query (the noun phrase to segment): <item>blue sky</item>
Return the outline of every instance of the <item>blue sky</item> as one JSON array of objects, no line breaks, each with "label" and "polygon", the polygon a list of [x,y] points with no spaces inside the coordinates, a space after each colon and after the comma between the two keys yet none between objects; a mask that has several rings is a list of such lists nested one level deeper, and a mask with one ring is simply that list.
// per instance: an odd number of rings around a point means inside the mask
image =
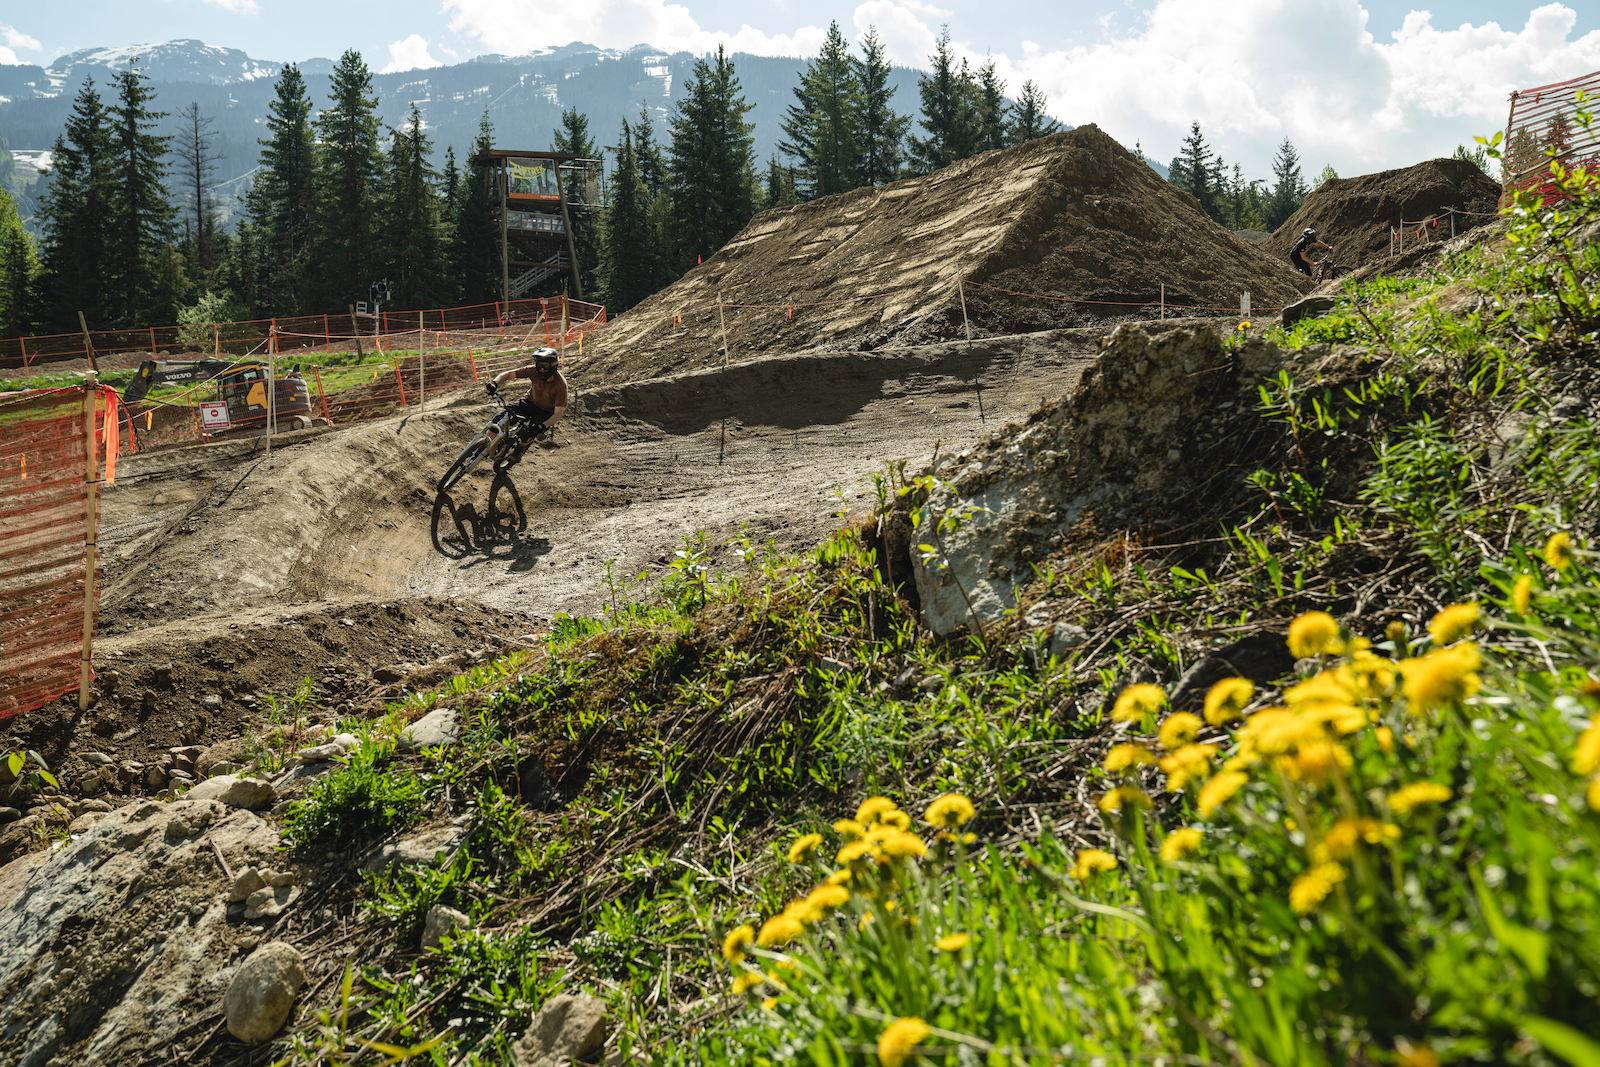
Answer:
[{"label": "blue sky", "polygon": [[584,0],[560,7],[544,0],[394,0],[360,5],[292,0],[78,0],[74,3],[12,4],[0,17],[0,62],[43,62],[72,50],[187,38],[243,49],[259,59],[296,60],[360,49],[375,70],[425,67],[489,52],[517,53],[581,40],[608,48],[644,43],[671,50],[704,51],[726,42],[732,50],[769,54],[812,55],[831,19],[851,37],[874,25],[896,62],[921,66],[941,25],[948,24],[957,49],[977,62],[992,55],[1013,93],[1030,77],[1045,91],[1053,114],[1072,124],[1097,122],[1115,137],[1164,161],[1174,153],[1191,120],[1198,120],[1227,159],[1241,161],[1250,175],[1264,175],[1274,146],[1286,136],[1294,140],[1311,174],[1329,162],[1345,175],[1417,162],[1502,126],[1508,91],[1600,69],[1600,6],[1479,0],[1430,6],[1377,0],[1137,0],[856,0]]}]

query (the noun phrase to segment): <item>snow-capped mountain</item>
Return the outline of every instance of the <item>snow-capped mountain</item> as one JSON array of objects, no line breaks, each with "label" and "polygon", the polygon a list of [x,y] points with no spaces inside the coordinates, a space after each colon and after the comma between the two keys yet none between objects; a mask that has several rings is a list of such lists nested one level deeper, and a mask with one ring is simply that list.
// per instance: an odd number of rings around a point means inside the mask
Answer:
[{"label": "snow-capped mountain", "polygon": [[98,81],[104,81],[108,74],[124,71],[132,61],[153,82],[195,82],[216,85],[244,83],[275,77],[285,64],[279,62],[254,59],[241,50],[209,45],[193,39],[108,48],[86,49],[60,56],[45,69],[51,80],[73,81],[91,71]]}]

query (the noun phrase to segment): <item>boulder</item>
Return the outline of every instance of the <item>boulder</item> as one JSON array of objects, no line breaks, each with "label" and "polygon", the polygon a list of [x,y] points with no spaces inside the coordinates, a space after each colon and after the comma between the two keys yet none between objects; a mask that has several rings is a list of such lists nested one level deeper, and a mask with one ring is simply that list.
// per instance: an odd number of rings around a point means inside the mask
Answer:
[{"label": "boulder", "polygon": [[1053,659],[1061,660],[1067,652],[1082,646],[1088,642],[1088,633],[1083,627],[1067,622],[1058,622],[1050,633],[1049,654]]},{"label": "boulder", "polygon": [[288,1019],[294,1000],[305,980],[303,959],[297,949],[283,941],[272,941],[256,949],[240,967],[229,985],[223,1001],[224,1015],[229,1032],[237,1039],[251,1045],[263,1043],[277,1033]]},{"label": "boulder", "polygon": [[459,714],[454,708],[438,708],[426,714],[401,732],[397,747],[404,752],[414,752],[455,742],[460,734]]},{"label": "boulder", "polygon": [[589,1057],[603,1046],[606,1034],[607,1022],[604,1003],[596,998],[563,994],[552,998],[540,1009],[526,1032],[513,1049],[514,1062],[519,1067],[567,1067],[574,1061]]},{"label": "boulder", "polygon": [[276,793],[270,781],[252,778],[240,778],[230,775],[219,775],[198,784],[185,795],[190,800],[218,800],[230,807],[254,810],[270,807],[276,801]]},{"label": "boulder", "polygon": [[1285,307],[1282,312],[1282,324],[1284,328],[1290,328],[1303,319],[1315,317],[1333,309],[1336,304],[1335,298],[1326,296],[1310,296]]},{"label": "boulder", "polygon": [[471,928],[471,920],[467,915],[455,909],[442,905],[436,904],[427,911],[421,941],[421,949],[425,951],[440,947],[442,938],[453,935],[456,931]]},{"label": "boulder", "polygon": [[203,776],[208,777],[216,773],[227,773],[217,768],[219,763],[227,763],[241,766],[244,762],[244,739],[236,737],[219,742],[210,746],[196,758],[194,765],[196,772]]}]

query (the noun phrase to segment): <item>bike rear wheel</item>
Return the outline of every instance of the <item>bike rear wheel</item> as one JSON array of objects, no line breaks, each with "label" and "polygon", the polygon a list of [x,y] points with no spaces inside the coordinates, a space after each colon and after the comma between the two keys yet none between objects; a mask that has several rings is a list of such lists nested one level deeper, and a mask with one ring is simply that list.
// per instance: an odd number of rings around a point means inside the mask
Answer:
[{"label": "bike rear wheel", "polygon": [[489,441],[485,435],[480,434],[468,443],[440,479],[438,486],[439,492],[445,492],[458,482],[482,459],[489,449]]}]

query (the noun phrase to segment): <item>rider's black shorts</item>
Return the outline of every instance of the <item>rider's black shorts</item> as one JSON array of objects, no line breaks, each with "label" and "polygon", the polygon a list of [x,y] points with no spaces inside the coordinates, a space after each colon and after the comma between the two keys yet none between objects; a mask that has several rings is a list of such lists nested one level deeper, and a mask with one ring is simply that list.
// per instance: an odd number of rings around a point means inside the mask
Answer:
[{"label": "rider's black shorts", "polygon": [[1312,273],[1310,264],[1304,258],[1302,254],[1295,253],[1290,256],[1291,262],[1297,270],[1309,277]]},{"label": "rider's black shorts", "polygon": [[531,398],[524,398],[508,405],[508,409],[514,416],[528,421],[533,424],[541,425],[555,415],[553,410],[544,408],[532,402]]}]

